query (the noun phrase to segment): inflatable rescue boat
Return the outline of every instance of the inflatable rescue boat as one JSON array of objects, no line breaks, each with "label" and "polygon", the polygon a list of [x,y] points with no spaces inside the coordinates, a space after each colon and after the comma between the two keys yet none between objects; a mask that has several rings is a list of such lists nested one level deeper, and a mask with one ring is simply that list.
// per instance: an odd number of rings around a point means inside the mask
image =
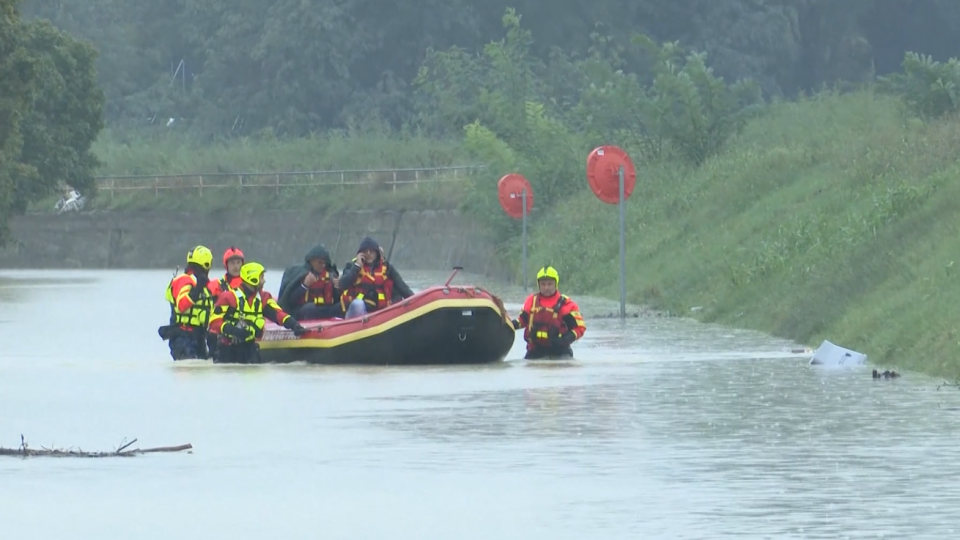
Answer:
[{"label": "inflatable rescue boat", "polygon": [[303,320],[299,322],[309,331],[297,338],[291,331],[267,320],[263,336],[259,341],[261,361],[265,363],[287,363],[299,361],[321,364],[411,365],[492,363],[504,360],[515,340],[515,331],[502,301],[496,296],[476,286],[451,286],[452,274],[445,285],[428,288],[374,313],[350,319]]}]

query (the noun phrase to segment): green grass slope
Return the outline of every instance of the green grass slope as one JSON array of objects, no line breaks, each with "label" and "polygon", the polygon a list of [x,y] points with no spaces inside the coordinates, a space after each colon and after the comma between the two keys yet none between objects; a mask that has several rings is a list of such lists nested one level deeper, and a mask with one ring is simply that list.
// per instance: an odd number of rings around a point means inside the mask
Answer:
[{"label": "green grass slope", "polygon": [[230,172],[270,172],[357,169],[385,169],[463,165],[467,159],[457,141],[440,141],[415,134],[389,132],[384,129],[370,129],[365,131],[335,132],[302,138],[278,139],[268,134],[217,143],[201,142],[186,134],[172,132],[138,133],[130,138],[104,131],[92,148],[102,164],[96,174],[100,176],[123,175],[164,175]]},{"label": "green grass slope", "polygon": [[[898,100],[865,93],[820,96],[797,102],[775,104],[763,117],[753,121],[727,150],[697,170],[672,163],[639,168],[637,187],[627,205],[627,248],[628,300],[711,322],[756,329],[815,346],[823,339],[867,353],[872,361],[944,376],[960,376],[960,234],[960,158],[960,121],[954,119],[928,124],[909,119]],[[544,263],[556,264],[565,277],[566,289],[618,298],[618,207],[603,204],[592,195],[584,179],[584,193],[567,200],[537,223],[531,234],[531,272]]]}]

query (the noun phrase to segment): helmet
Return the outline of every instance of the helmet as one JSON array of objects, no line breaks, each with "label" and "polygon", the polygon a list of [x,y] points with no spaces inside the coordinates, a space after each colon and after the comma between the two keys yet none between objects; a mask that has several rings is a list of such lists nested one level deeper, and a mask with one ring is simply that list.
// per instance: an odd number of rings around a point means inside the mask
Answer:
[{"label": "helmet", "polygon": [[188,252],[186,260],[188,264],[195,264],[206,270],[210,269],[212,265],[213,255],[211,251],[206,247],[201,245],[199,245]]},{"label": "helmet", "polygon": [[254,262],[250,262],[243,265],[240,270],[240,277],[243,282],[252,287],[258,287],[263,281],[262,276],[266,269],[261,264]]},{"label": "helmet", "polygon": [[244,260],[244,255],[242,251],[238,248],[234,247],[230,247],[224,252],[223,257],[223,264],[226,269],[228,263],[231,259],[238,258],[242,261]]},{"label": "helmet", "polygon": [[555,280],[556,283],[559,284],[559,274],[556,269],[551,266],[545,266],[540,269],[537,274],[537,281],[546,278]]}]

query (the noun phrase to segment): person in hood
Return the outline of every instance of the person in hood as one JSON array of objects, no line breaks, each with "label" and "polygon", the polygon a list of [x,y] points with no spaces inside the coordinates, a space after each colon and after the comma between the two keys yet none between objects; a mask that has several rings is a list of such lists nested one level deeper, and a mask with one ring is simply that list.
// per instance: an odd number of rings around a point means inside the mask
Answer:
[{"label": "person in hood", "polygon": [[347,319],[382,309],[401,299],[407,298],[415,294],[402,278],[396,267],[386,261],[383,251],[377,242],[370,237],[366,237],[361,242],[355,258],[345,266],[339,282],[343,290],[340,303]]},{"label": "person in hood", "polygon": [[338,301],[340,293],[339,284],[339,272],[325,246],[321,243],[316,245],[305,255],[303,264],[291,266],[284,271],[278,293],[278,304],[285,312],[290,313],[299,320],[313,320],[343,317],[344,313]]}]

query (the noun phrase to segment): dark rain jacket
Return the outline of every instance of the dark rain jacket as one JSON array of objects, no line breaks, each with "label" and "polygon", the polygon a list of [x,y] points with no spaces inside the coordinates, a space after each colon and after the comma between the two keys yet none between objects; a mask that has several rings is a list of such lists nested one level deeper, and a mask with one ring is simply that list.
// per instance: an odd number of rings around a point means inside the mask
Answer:
[{"label": "dark rain jacket", "polygon": [[[393,263],[388,263],[386,276],[393,281],[393,297],[390,302],[395,302],[399,300],[413,296],[414,292],[405,282]],[[345,289],[355,282],[360,272],[359,267],[353,260],[345,265],[343,272],[340,277],[341,288]],[[361,249],[368,247],[367,243],[376,245],[375,250],[380,248],[371,239],[365,239],[363,244],[361,244]],[[382,255],[378,255],[378,260]]]},{"label": "dark rain jacket", "polygon": [[[322,243],[313,247],[304,257],[304,263],[288,267],[283,273],[277,297],[277,302],[284,311],[291,313],[296,310],[295,297],[302,293],[300,286],[308,273],[313,272],[309,260],[314,259],[319,259],[324,261],[331,276],[335,278],[340,276],[336,265],[332,263],[330,254]],[[334,298],[339,299],[340,289],[334,287]]]}]

